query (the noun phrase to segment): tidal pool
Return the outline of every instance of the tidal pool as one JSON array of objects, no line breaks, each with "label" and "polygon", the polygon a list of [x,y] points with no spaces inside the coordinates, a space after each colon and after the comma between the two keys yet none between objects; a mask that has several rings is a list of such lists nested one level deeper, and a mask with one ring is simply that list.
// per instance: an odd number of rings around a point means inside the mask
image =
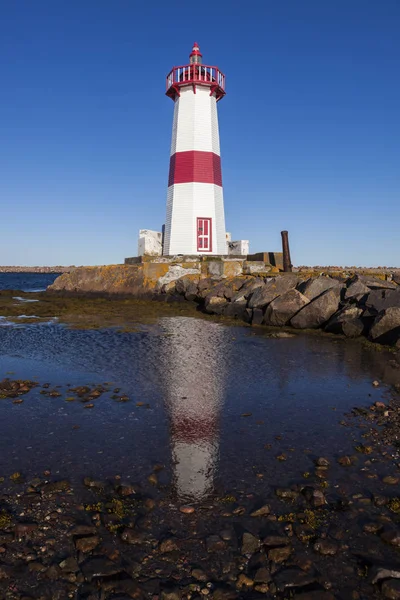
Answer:
[{"label": "tidal pool", "polygon": [[[289,485],[311,469],[316,456],[326,456],[333,460],[333,472],[342,467],[334,466],[338,454],[352,454],[360,432],[340,425],[344,414],[355,406],[367,406],[382,398],[386,387],[372,387],[374,379],[391,384],[400,380],[397,368],[388,352],[372,351],[360,343],[318,335],[300,335],[286,339],[277,339],[248,327],[233,327],[193,317],[173,316],[160,318],[158,323],[143,325],[138,332],[122,333],[113,328],[78,330],[54,323],[0,327],[0,379],[35,379],[40,385],[25,395],[21,404],[13,404],[10,399],[1,399],[0,475],[8,476],[17,470],[32,477],[48,469],[78,484],[86,476],[102,479],[121,474],[126,479],[138,481],[146,477],[156,463],[166,465],[159,480],[170,498],[193,502],[245,489],[264,496],[269,495],[276,485]],[[90,410],[68,389],[78,385],[103,385],[106,391],[94,401]],[[45,382],[59,391],[61,396],[50,397],[40,393]],[[116,387],[129,397],[129,402],[118,402],[112,398]],[[361,489],[364,484],[353,479],[352,485]]]}]

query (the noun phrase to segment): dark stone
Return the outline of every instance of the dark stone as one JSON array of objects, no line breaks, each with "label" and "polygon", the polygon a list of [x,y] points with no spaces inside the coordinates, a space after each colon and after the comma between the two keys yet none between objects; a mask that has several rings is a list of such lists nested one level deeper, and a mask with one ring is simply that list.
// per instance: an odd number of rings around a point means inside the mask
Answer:
[{"label": "dark stone", "polygon": [[277,587],[278,591],[282,591],[289,588],[303,587],[312,584],[316,581],[314,576],[308,573],[306,573],[299,568],[295,567],[291,567],[282,570],[274,577],[274,581]]},{"label": "dark stone", "polygon": [[261,325],[263,320],[263,312],[261,309],[257,308],[256,308],[252,310],[252,315],[251,324],[254,325]]},{"label": "dark stone", "polygon": [[392,600],[400,600],[400,580],[396,579],[387,579],[382,585],[381,591],[383,595],[383,597]]},{"label": "dark stone", "polygon": [[386,280],[381,279],[377,277],[360,275],[356,275],[357,279],[370,289],[387,289],[394,290],[399,287],[394,282]]},{"label": "dark stone", "polygon": [[256,278],[252,277],[251,279],[247,280],[244,284],[239,290],[239,291],[234,294],[232,298],[232,302],[242,302],[248,298],[257,288],[264,286],[264,280],[261,278]]},{"label": "dark stone", "polygon": [[296,313],[309,303],[309,299],[295,289],[291,289],[272,301],[267,308],[264,318],[263,323],[267,325],[276,326],[285,326]]},{"label": "dark stone", "polygon": [[173,538],[167,538],[160,543],[159,547],[160,553],[164,554],[172,552],[178,550],[178,546],[176,542]]},{"label": "dark stone", "polygon": [[345,291],[344,298],[345,300],[350,302],[359,301],[365,297],[370,292],[370,288],[368,287],[357,277],[351,279],[349,285]]},{"label": "dark stone", "polygon": [[250,515],[252,517],[261,517],[266,516],[270,514],[270,506],[268,505],[264,505],[259,508],[254,510]]},{"label": "dark stone", "polygon": [[279,296],[296,287],[300,280],[298,276],[293,274],[289,274],[284,276],[279,276],[269,280],[268,282],[261,287],[259,287],[250,295],[248,304],[249,308],[262,308],[266,306],[276,298]]},{"label": "dark stone", "polygon": [[300,312],[292,318],[290,322],[293,327],[301,329],[313,328],[317,328],[325,324],[339,308],[340,298],[343,287],[342,285],[337,285],[323,293],[300,310]]},{"label": "dark stone", "polygon": [[259,538],[255,536],[248,532],[246,532],[243,534],[241,551],[243,555],[251,555],[255,553],[259,550],[260,546],[260,542]]},{"label": "dark stone", "polygon": [[385,542],[396,547],[400,547],[400,530],[388,528],[388,529],[384,530],[380,537]]},{"label": "dark stone", "polygon": [[315,590],[310,592],[306,592],[297,594],[294,595],[295,600],[335,600],[335,596],[330,592],[325,591],[321,589],[322,590]]},{"label": "dark stone", "polygon": [[40,492],[44,495],[50,495],[56,493],[61,493],[66,491],[70,489],[71,487],[70,482],[66,480],[63,480],[59,481],[53,482],[45,484],[42,488]]},{"label": "dark stone", "polygon": [[283,562],[289,558],[292,552],[292,548],[289,544],[288,546],[283,546],[269,549],[267,553],[269,560],[277,564],[279,564]]},{"label": "dark stone", "polygon": [[105,577],[109,577],[123,572],[124,570],[121,566],[104,557],[95,557],[97,558],[92,558],[86,561],[81,565],[81,569],[86,579],[90,581],[94,578]]},{"label": "dark stone", "polygon": [[195,301],[198,295],[198,286],[195,282],[191,282],[187,287],[185,294],[185,299],[188,301]]},{"label": "dark stone", "polygon": [[97,536],[92,536],[88,537],[78,538],[75,542],[76,549],[84,553],[86,553],[90,552],[95,549],[98,545],[101,539]]},{"label": "dark stone", "polygon": [[311,301],[318,297],[323,293],[332,288],[336,287],[340,285],[339,281],[330,277],[325,276],[321,275],[322,276],[310,278],[306,281],[299,284],[297,288],[299,292]]},{"label": "dark stone", "polygon": [[339,547],[337,543],[330,541],[326,539],[321,539],[317,541],[316,541],[314,545],[314,550],[320,554],[325,555],[333,556],[334,555],[338,552]]},{"label": "dark stone", "polygon": [[224,312],[224,316],[225,315],[232,318],[243,319],[246,311],[246,301],[241,301],[243,302],[231,302],[225,306]]},{"label": "dark stone", "polygon": [[217,315],[223,314],[225,308],[228,302],[225,298],[220,296],[208,295],[205,300],[204,309],[208,314],[219,314]]},{"label": "dark stone", "polygon": [[360,318],[363,312],[363,310],[353,305],[345,307],[331,317],[331,318],[325,326],[325,331],[330,333],[341,334],[351,338],[359,337],[363,333],[365,326],[363,322]]},{"label": "dark stone", "polygon": [[207,552],[211,553],[214,552],[221,552],[225,551],[226,547],[226,545],[224,541],[217,535],[212,535],[207,538],[206,543]]},{"label": "dark stone", "polygon": [[372,341],[384,344],[390,344],[394,345],[400,338],[400,306],[386,309],[379,314],[372,327],[369,336]]},{"label": "dark stone", "polygon": [[400,307],[400,289],[398,286],[396,290],[387,290],[383,289],[375,290],[371,291],[367,296],[364,302],[364,304],[367,309],[366,316],[370,315],[375,316],[382,311],[388,308],[395,307]]}]

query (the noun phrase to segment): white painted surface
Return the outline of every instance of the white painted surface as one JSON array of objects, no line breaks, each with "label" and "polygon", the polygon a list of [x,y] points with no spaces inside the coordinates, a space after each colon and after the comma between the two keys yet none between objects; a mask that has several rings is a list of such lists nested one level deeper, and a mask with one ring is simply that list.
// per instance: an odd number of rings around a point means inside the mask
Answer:
[{"label": "white painted surface", "polygon": [[138,256],[162,256],[162,233],[150,230],[139,230],[138,251]]},{"label": "white painted surface", "polygon": [[181,96],[176,98],[174,109],[173,130],[172,134],[171,153],[194,150],[212,152],[220,156],[220,148],[217,109],[215,95],[210,96],[210,88],[197,86],[195,94],[191,85],[186,87],[181,88]]},{"label": "white painted surface", "polygon": [[[206,255],[217,254],[226,254],[226,240],[223,198],[223,191],[221,187],[213,184],[197,183],[186,183],[182,184],[176,184],[168,188],[164,251],[164,255],[187,254],[202,254]],[[212,252],[201,253],[197,251],[197,217],[207,217],[212,219]]]},{"label": "white painted surface", "polygon": [[236,241],[232,241],[228,242],[228,254],[231,255],[248,255],[249,253],[249,240],[240,240]]}]

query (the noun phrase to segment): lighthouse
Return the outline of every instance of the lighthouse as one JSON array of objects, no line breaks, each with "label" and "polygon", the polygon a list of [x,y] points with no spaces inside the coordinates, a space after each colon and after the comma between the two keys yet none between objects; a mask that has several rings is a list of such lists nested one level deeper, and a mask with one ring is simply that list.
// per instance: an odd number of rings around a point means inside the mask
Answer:
[{"label": "lighthouse", "polygon": [[226,234],[221,167],[217,104],[225,96],[225,76],[217,67],[203,65],[199,44],[195,43],[189,57],[189,64],[173,68],[167,77],[166,95],[174,101],[174,108],[167,199],[167,207],[163,251],[163,255],[227,255],[227,238]]}]

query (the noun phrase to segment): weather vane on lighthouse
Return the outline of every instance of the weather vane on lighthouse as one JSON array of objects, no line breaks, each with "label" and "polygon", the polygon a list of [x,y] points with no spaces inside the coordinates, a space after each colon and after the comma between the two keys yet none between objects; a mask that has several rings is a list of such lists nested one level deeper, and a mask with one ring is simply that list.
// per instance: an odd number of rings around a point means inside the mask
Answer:
[{"label": "weather vane on lighthouse", "polygon": [[164,234],[147,230],[141,230],[139,240],[139,255],[148,254],[169,256],[184,255],[206,255],[248,254],[248,241],[230,242],[230,234],[226,234],[221,165],[217,104],[225,95],[225,75],[215,66],[208,66],[203,64],[199,46],[195,42],[189,57],[189,64],[173,68],[167,77],[166,88],[166,95],[174,101],[174,108],[168,184],[166,217]]}]

